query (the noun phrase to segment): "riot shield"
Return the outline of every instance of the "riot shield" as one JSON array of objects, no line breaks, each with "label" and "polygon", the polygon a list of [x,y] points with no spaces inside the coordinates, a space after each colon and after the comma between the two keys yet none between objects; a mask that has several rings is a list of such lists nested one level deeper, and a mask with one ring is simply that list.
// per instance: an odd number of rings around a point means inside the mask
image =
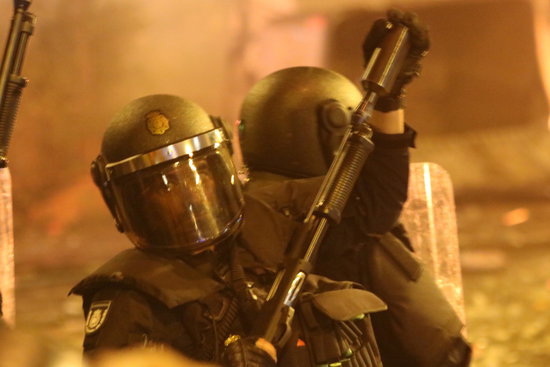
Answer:
[{"label": "riot shield", "polygon": [[449,174],[439,165],[429,162],[411,163],[408,196],[401,218],[402,222],[407,230],[416,253],[431,272],[437,284],[464,324],[465,318],[463,292],[454,198],[452,184]]},{"label": "riot shield", "polygon": [[14,282],[14,250],[13,229],[12,206],[11,183],[11,175],[8,167],[0,168],[0,289],[3,301],[2,303],[3,319],[6,323],[13,326],[15,322],[15,305]]}]

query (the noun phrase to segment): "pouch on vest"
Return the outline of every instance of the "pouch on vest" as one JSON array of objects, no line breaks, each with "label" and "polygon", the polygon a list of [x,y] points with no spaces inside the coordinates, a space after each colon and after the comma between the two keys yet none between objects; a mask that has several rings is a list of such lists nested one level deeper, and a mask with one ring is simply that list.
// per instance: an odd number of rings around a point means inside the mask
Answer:
[{"label": "pouch on vest", "polygon": [[374,294],[365,290],[356,288],[357,284],[350,282],[335,282],[323,277],[308,275],[308,281],[311,288],[304,290],[300,298],[298,308],[305,341],[312,363],[316,365],[343,364],[353,366],[382,366],[375,337],[370,322],[370,313],[386,310],[386,305]]}]

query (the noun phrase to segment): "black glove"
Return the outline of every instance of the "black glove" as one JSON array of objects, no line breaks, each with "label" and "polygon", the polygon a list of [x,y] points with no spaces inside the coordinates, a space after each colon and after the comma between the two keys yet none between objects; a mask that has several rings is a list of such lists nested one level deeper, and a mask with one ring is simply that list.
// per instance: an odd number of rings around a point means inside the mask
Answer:
[{"label": "black glove", "polygon": [[373,52],[388,32],[387,22],[394,24],[401,24],[407,27],[409,31],[411,47],[401,69],[389,94],[378,98],[375,109],[384,112],[396,110],[405,106],[405,91],[404,87],[420,74],[421,68],[420,61],[430,48],[430,42],[427,26],[421,24],[416,14],[411,12],[402,12],[396,9],[392,9],[387,12],[387,19],[380,19],[375,21],[371,29],[367,35],[363,43],[363,52],[365,65],[367,64]]},{"label": "black glove", "polygon": [[265,351],[255,345],[257,339],[253,338],[248,337],[244,338],[235,338],[228,343],[226,340],[226,348],[223,354],[223,367],[276,367],[277,365],[271,356]]}]

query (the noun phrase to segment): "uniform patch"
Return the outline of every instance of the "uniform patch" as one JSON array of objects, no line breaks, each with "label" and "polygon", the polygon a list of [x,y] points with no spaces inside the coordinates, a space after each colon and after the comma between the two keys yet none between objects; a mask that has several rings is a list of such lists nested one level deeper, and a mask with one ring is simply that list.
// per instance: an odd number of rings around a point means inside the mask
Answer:
[{"label": "uniform patch", "polygon": [[147,128],[151,134],[156,135],[161,135],[165,133],[170,127],[169,119],[163,114],[160,111],[156,110],[150,112],[145,115]]},{"label": "uniform patch", "polygon": [[85,328],[85,333],[90,334],[96,331],[101,327],[105,320],[107,316],[111,303],[111,301],[99,301],[97,302],[93,302],[90,308],[87,318]]}]

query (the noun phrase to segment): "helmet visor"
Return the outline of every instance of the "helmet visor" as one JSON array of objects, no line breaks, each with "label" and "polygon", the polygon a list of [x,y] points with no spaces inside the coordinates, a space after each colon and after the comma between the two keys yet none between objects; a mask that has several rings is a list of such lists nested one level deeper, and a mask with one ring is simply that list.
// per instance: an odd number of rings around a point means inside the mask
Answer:
[{"label": "helmet visor", "polygon": [[224,144],[215,148],[204,149],[197,154],[160,164],[113,179],[113,189],[125,232],[137,247],[182,250],[192,252],[210,246],[233,232],[240,221],[243,204],[243,198],[231,159]]}]

